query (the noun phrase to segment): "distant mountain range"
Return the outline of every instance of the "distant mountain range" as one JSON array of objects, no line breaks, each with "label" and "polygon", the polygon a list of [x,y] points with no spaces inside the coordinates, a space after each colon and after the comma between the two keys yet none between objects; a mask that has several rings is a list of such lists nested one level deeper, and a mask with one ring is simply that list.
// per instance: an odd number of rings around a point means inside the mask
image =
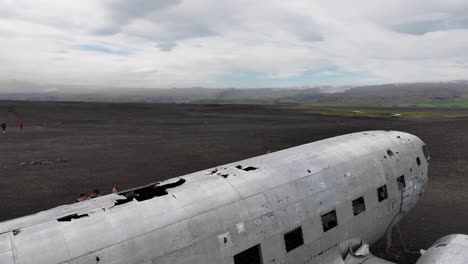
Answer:
[{"label": "distant mountain range", "polygon": [[348,91],[329,94],[320,94],[302,99],[302,103],[324,105],[377,106],[427,106],[468,107],[468,81],[454,81],[450,82],[413,83],[388,84],[368,86],[356,87],[346,90]]},{"label": "distant mountain range", "polygon": [[126,88],[107,88],[51,85],[52,86],[38,85],[32,83],[12,81],[14,82],[0,82],[0,100],[66,101],[105,102],[139,102],[162,103],[222,103],[255,104],[333,105],[344,106],[431,106],[468,107],[468,81],[413,83],[405,83],[354,87],[348,86],[332,87],[332,86],[289,88],[254,88],[248,89],[226,88],[220,89],[195,87],[197,88],[148,89]]}]

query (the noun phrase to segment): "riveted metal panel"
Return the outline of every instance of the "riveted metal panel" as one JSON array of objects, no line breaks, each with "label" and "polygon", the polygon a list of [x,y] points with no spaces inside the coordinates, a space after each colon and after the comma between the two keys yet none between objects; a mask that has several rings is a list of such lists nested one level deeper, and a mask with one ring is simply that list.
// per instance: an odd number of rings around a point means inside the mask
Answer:
[{"label": "riveted metal panel", "polygon": [[311,216],[314,212],[312,211],[307,203],[308,200],[303,201],[292,204],[276,211],[275,214],[278,220],[279,226],[281,230],[288,230],[296,227],[300,225],[304,221]]},{"label": "riveted metal panel", "polygon": [[128,240],[139,235],[155,230],[144,214],[146,208],[140,205],[145,202],[136,203],[133,208],[126,208],[122,210],[109,210],[105,212],[106,216],[105,219],[107,223],[111,228],[113,235],[113,241],[108,241],[111,243],[108,245],[115,243]]},{"label": "riveted metal panel", "polygon": [[152,263],[158,257],[163,255],[163,252],[158,242],[166,238],[157,235],[160,233],[151,232],[117,244],[87,254],[70,261],[70,264],[108,263],[118,264],[139,263],[143,264],[147,263]]},{"label": "riveted metal panel", "polygon": [[337,196],[336,188],[334,187],[329,189],[314,196],[313,195],[314,201],[315,202],[310,204],[315,206],[319,205],[316,208],[316,213],[321,215],[327,213],[332,210],[336,209],[337,203],[338,203]]},{"label": "riveted metal panel", "polygon": [[316,258],[317,255],[323,252],[321,249],[319,240],[316,240],[310,243],[305,243],[305,249],[306,255],[303,261],[303,263],[313,263]]},{"label": "riveted metal panel", "polygon": [[285,263],[303,263],[304,259],[308,258],[307,257],[307,253],[306,249],[308,249],[303,245],[302,245],[298,247],[289,252],[286,253],[285,258]]},{"label": "riveted metal panel", "polygon": [[284,259],[286,252],[283,233],[281,233],[264,240],[261,244],[261,250],[263,257],[263,264],[274,264],[281,263],[280,260]]},{"label": "riveted metal panel", "polygon": [[15,252],[18,263],[25,264],[50,263],[59,263],[64,262],[70,259],[69,249],[64,237],[62,228],[54,221],[45,223],[22,229],[16,235],[12,237],[15,247]]},{"label": "riveted metal panel", "polygon": [[323,233],[319,240],[320,242],[320,246],[322,250],[328,250],[336,246],[337,243],[342,240],[342,236],[345,230],[343,225],[339,223],[337,223],[339,224],[335,227]]},{"label": "riveted metal panel", "polygon": [[183,221],[179,222],[161,229],[157,230],[158,236],[164,241],[156,240],[159,246],[160,246],[164,253],[173,251],[178,250],[189,245],[193,243],[194,241],[193,235],[192,235],[188,225],[188,219]]},{"label": "riveted metal panel", "polygon": [[169,195],[174,195],[184,210],[187,215],[196,215],[207,211],[236,201],[240,199],[240,197],[230,184],[221,177],[214,176],[206,178],[206,180],[202,182],[194,182],[189,184],[185,184],[173,190],[169,190]]},{"label": "riveted metal panel", "polygon": [[14,257],[12,251],[8,251],[6,252],[0,253],[0,263],[3,264],[15,264],[14,259]]},{"label": "riveted metal panel", "polygon": [[337,247],[335,247],[325,251],[321,251],[318,255],[316,255],[313,257],[308,258],[302,263],[311,264],[325,264],[323,263],[330,264],[344,264],[342,258],[342,257]]},{"label": "riveted metal panel", "polygon": [[239,201],[207,212],[194,217],[188,222],[194,236],[198,239],[203,239],[211,235],[215,234],[221,230],[226,230],[233,227],[238,224],[237,232],[245,232],[245,227],[242,223],[245,221],[255,219],[272,211],[268,202],[263,194],[259,194]]},{"label": "riveted metal panel", "polygon": [[[353,221],[355,216],[354,215],[352,207],[352,199],[338,199],[339,203],[338,201],[336,208],[336,213],[340,223],[346,223],[350,221]],[[339,188],[336,193],[340,193]]]},{"label": "riveted metal panel", "polygon": [[321,184],[325,182],[323,174],[316,174],[304,178],[278,187],[267,191],[266,190],[265,194],[274,211],[284,207],[306,198],[324,191],[326,187]]},{"label": "riveted metal panel", "polygon": [[96,207],[96,205],[90,200],[81,202],[68,205],[64,205],[34,214],[16,219],[0,223],[0,233],[4,233],[10,231],[48,222],[52,219],[56,219],[64,216],[76,213],[80,214],[94,211],[101,209]]},{"label": "riveted metal panel", "polygon": [[226,259],[218,263],[219,264],[234,264],[234,262],[233,258],[228,258],[230,259]]},{"label": "riveted metal panel", "polygon": [[166,254],[156,259],[153,263],[164,264],[188,264],[199,263],[214,264],[222,261],[222,259],[218,236],[214,236],[207,239],[200,241],[199,243],[193,244],[183,249]]},{"label": "riveted metal panel", "polygon": [[289,181],[289,179],[287,176],[287,172],[284,172],[280,166],[276,164],[268,164],[268,167],[263,167],[257,170],[242,173],[241,171],[233,177],[229,177],[226,179],[237,191],[243,198],[251,196],[270,189],[283,184]]},{"label": "riveted metal panel", "polygon": [[3,233],[5,234],[0,234],[0,253],[7,252],[5,251],[10,251],[12,249],[11,244],[10,237],[10,233]]},{"label": "riveted metal panel", "polygon": [[[68,247],[71,258],[75,258],[96,250],[112,245],[119,242],[119,234],[112,226],[107,213],[95,213],[97,214],[92,214],[88,217],[78,218],[80,219],[74,219],[69,222],[60,222],[59,225],[61,226],[65,241]],[[136,224],[138,223],[127,223],[129,225]]]},{"label": "riveted metal panel", "polygon": [[188,216],[178,199],[173,197],[172,195],[168,195],[156,198],[136,203],[134,211],[138,211],[135,215],[135,220],[140,218],[140,217],[145,219],[145,222],[149,222],[149,227],[153,230],[181,221],[187,218]]},{"label": "riveted metal panel", "polygon": [[260,243],[262,241],[268,238],[277,234],[281,233],[283,231],[279,227],[277,220],[274,213],[269,213],[262,216],[251,220],[245,221],[243,224],[246,231],[239,233],[231,232],[234,241],[238,248],[238,253]]},{"label": "riveted metal panel", "polygon": [[319,237],[323,234],[323,229],[320,215],[315,215],[313,216],[302,223],[303,236],[305,245],[306,244],[310,244],[315,241],[318,241]]}]

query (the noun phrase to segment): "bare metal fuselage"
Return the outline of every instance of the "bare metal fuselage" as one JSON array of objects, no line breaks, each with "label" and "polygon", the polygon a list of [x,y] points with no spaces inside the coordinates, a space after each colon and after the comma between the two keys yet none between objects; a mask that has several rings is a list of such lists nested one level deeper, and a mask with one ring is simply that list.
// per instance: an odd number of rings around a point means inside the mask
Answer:
[{"label": "bare metal fuselage", "polygon": [[[61,207],[5,222],[0,224],[0,264],[67,263],[136,263],[181,264],[238,263],[246,250],[254,248],[253,254],[259,256],[250,263],[326,263],[341,259],[352,245],[360,242],[373,243],[395,224],[415,206],[426,185],[428,164],[422,149],[425,144],[417,137],[406,133],[393,131],[369,131],[336,137],[213,168],[124,192]],[[289,239],[291,230],[300,230],[300,234],[295,234],[294,249]],[[361,202],[357,216],[355,201]],[[335,212],[335,218],[329,219],[329,212]]]}]

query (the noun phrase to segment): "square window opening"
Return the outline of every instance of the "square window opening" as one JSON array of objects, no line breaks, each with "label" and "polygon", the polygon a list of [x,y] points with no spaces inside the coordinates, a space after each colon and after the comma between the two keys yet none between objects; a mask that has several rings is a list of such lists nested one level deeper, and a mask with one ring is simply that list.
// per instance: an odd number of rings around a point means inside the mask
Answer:
[{"label": "square window opening", "polygon": [[360,197],[352,201],[352,204],[354,216],[358,215],[366,210],[365,207],[364,197]]},{"label": "square window opening", "polygon": [[259,245],[256,245],[234,256],[234,264],[262,264],[261,250]]},{"label": "square window opening", "polygon": [[406,185],[405,179],[404,175],[401,176],[397,178],[398,189],[399,191],[403,191],[405,189]]},{"label": "square window opening", "polygon": [[321,216],[324,233],[331,229],[337,226],[338,224],[338,222],[336,212],[335,210]]},{"label": "square window opening", "polygon": [[298,247],[304,244],[303,235],[301,226],[297,228],[284,234],[284,236],[286,251],[289,252]]},{"label": "square window opening", "polygon": [[380,187],[377,190],[378,197],[378,201],[381,202],[388,198],[388,194],[386,185],[384,185]]}]

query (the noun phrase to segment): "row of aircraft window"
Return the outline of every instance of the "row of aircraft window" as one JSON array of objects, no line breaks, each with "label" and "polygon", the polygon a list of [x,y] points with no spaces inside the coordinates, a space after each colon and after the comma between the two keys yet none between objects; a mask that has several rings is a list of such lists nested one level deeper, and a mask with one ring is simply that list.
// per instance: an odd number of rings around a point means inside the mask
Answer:
[{"label": "row of aircraft window", "polygon": [[[261,255],[260,246],[257,245],[234,256],[234,264],[244,264],[248,263],[255,264],[261,264]],[[286,251],[287,253],[304,244],[303,234],[301,226],[300,226],[284,234],[284,238]],[[335,209],[321,216],[323,231],[326,232],[338,225],[338,221]],[[356,216],[360,214],[366,210],[364,197],[362,196],[352,201],[353,214]],[[387,185],[377,188],[377,193],[378,201],[381,202],[388,198]],[[403,175],[397,178],[397,183],[399,191],[403,191],[406,186],[405,177]]]}]

